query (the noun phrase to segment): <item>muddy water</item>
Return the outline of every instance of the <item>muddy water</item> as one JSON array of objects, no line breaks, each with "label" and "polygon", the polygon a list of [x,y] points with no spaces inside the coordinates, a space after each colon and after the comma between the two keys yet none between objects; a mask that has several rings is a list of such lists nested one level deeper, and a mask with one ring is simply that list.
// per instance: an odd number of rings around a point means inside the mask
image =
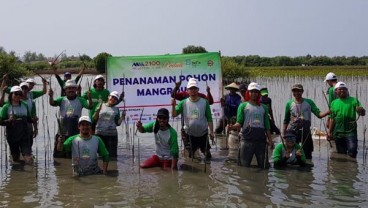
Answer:
[{"label": "muddy water", "polygon": [[[38,110],[40,135],[36,138],[33,150],[36,157],[35,166],[23,166],[9,161],[9,152],[3,135],[5,130],[1,130],[0,185],[0,207],[148,207],[278,207],[333,207],[368,207],[367,196],[367,166],[363,161],[363,117],[359,121],[359,151],[357,160],[350,159],[343,155],[337,155],[324,140],[314,140],[314,147],[313,160],[307,161],[315,166],[306,169],[293,168],[278,170],[271,168],[267,170],[240,167],[232,160],[228,160],[229,150],[220,150],[220,147],[212,147],[213,158],[204,171],[204,164],[202,160],[186,158],[181,152],[178,171],[162,170],[158,168],[139,170],[138,163],[152,154],[153,150],[153,140],[150,135],[142,134],[127,137],[124,128],[119,127],[119,151],[118,161],[110,162],[108,175],[98,175],[82,177],[73,177],[70,160],[52,158],[53,136],[56,128],[55,115],[58,109],[49,106],[45,96],[37,100]],[[291,98],[290,87],[293,83],[300,82],[305,86],[305,96],[313,99],[323,111],[327,108],[321,92],[327,88],[320,80],[293,77],[291,78],[259,78],[255,81],[266,83],[269,88],[270,95],[273,99],[273,106],[276,120],[280,120],[287,99]],[[367,107],[367,79],[350,77],[343,80],[351,87],[350,92],[353,96],[357,94],[360,101]],[[319,128],[320,122],[317,118],[313,118],[313,125]],[[179,129],[179,122],[170,121],[174,128]],[[53,88],[59,93],[56,83],[52,83]],[[234,156],[237,152],[231,151],[229,156]]]}]

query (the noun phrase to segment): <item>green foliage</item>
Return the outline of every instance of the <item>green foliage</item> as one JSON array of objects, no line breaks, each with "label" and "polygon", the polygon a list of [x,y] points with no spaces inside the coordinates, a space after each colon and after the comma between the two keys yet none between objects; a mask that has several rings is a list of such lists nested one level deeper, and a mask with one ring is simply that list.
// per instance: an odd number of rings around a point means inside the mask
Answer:
[{"label": "green foliage", "polygon": [[237,63],[231,58],[227,57],[222,57],[221,59],[221,63],[223,75],[223,79],[226,83],[236,81],[242,81],[248,77],[249,75],[247,71],[245,66]]},{"label": "green foliage", "polygon": [[106,71],[106,65],[107,57],[111,56],[111,55],[105,52],[101,52],[103,53],[98,54],[94,59],[96,70],[100,73],[105,73]]},{"label": "green foliage", "polygon": [[48,62],[42,61],[34,61],[29,63],[23,63],[21,64],[26,70],[30,71],[45,70],[49,70],[50,68],[50,64],[46,63]]},{"label": "green foliage", "polygon": [[271,57],[261,57],[257,55],[242,56],[230,57],[237,63],[243,65],[247,67],[261,67],[284,66],[355,66],[368,65],[368,56],[358,57],[353,56],[351,57],[339,56],[335,57],[319,56],[313,56],[309,55],[303,56],[294,57],[282,56],[278,56],[270,58]]},{"label": "green foliage", "polygon": [[288,66],[286,67],[246,67],[246,71],[249,73],[249,77],[253,77],[262,76],[269,77],[292,76],[300,76],[315,77],[313,76],[324,77],[328,72],[333,72],[339,76],[368,76],[368,66],[332,66],[334,67],[328,66]]},{"label": "green foliage", "polygon": [[182,53],[184,54],[197,53],[206,53],[207,51],[204,47],[200,46],[188,45],[188,46],[182,49]]},{"label": "green foliage", "polygon": [[36,52],[26,51],[24,55],[23,56],[23,60],[24,62],[28,62],[29,64],[29,62],[38,61],[46,61],[47,58],[41,53],[37,54]]},{"label": "green foliage", "polygon": [[84,54],[80,56],[79,55],[79,59],[82,61],[87,62],[93,61],[92,60],[88,55]]},{"label": "green foliage", "polygon": [[16,79],[18,79],[21,77],[26,75],[28,73],[27,72],[23,66],[19,63],[19,61],[18,57],[15,56],[14,53],[8,54],[2,47],[2,50],[0,50],[0,74],[1,78],[4,74],[8,74],[8,80],[12,83],[8,83],[9,86],[14,84]]}]

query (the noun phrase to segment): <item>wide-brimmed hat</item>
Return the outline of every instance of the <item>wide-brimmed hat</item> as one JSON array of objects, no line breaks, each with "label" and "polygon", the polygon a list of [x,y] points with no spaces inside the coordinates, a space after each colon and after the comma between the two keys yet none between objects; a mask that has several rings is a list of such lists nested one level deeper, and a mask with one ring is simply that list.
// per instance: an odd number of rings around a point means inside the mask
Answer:
[{"label": "wide-brimmed hat", "polygon": [[337,77],[334,73],[330,72],[326,75],[324,82],[326,82],[332,80],[337,80]]},{"label": "wide-brimmed hat", "polygon": [[249,91],[253,90],[257,90],[260,91],[260,87],[258,83],[252,82],[248,85],[247,91],[248,90]]},{"label": "wide-brimmed hat", "polygon": [[65,82],[64,89],[65,89],[73,87],[78,87],[78,86],[74,80],[68,80]]},{"label": "wide-brimmed hat", "polygon": [[234,82],[230,84],[224,87],[226,88],[224,89],[228,90],[233,89],[237,91],[239,90],[239,86]]},{"label": "wide-brimmed hat", "polygon": [[193,78],[190,78],[187,85],[187,89],[194,88],[192,87],[198,88],[198,83],[197,79]]},{"label": "wide-brimmed hat", "polygon": [[346,84],[343,82],[337,82],[335,86],[334,85],[334,89],[341,88],[347,88]]}]

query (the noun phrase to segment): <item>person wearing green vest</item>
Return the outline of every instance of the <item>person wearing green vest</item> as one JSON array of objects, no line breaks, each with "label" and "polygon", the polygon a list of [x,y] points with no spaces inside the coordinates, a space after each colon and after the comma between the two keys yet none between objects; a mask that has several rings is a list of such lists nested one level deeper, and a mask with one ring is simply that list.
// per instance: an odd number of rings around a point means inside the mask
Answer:
[{"label": "person wearing green vest", "polygon": [[330,108],[331,113],[330,126],[327,136],[329,140],[334,139],[336,144],[336,149],[338,153],[343,154],[348,154],[351,158],[356,158],[357,152],[358,143],[357,132],[357,120],[356,116],[358,113],[358,118],[361,116],[365,116],[365,110],[357,98],[352,97],[348,95],[348,88],[344,82],[338,82],[335,86],[335,91],[338,98],[332,101]]}]

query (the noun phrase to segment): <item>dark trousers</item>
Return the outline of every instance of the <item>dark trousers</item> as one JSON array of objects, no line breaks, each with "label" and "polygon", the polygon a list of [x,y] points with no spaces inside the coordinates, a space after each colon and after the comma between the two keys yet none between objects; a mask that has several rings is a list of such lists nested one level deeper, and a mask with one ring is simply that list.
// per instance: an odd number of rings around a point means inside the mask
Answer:
[{"label": "dark trousers", "polygon": [[[207,152],[211,152],[209,151],[211,148],[211,147],[208,140],[208,134],[206,134],[200,137],[197,137],[189,135],[187,135],[188,137],[188,141],[187,139],[188,144],[185,144],[186,148],[190,153],[191,155],[199,148],[202,153],[204,154]],[[206,150],[206,142],[207,144],[207,151]]]},{"label": "dark trousers", "polygon": [[105,145],[105,146],[109,153],[110,159],[116,159],[117,157],[118,138],[117,136],[110,136],[96,135],[98,136],[102,139]]},{"label": "dark trousers", "polygon": [[258,167],[263,168],[265,167],[265,158],[266,144],[264,140],[260,141],[245,140],[241,140],[240,153],[240,162],[241,166],[250,167],[254,154],[256,156],[257,162]]},{"label": "dark trousers", "polygon": [[307,128],[303,130],[297,130],[295,133],[297,137],[296,142],[301,144],[303,148],[304,154],[305,152],[306,159],[312,159],[312,152],[314,151],[313,142],[313,141],[310,129],[308,128]]},{"label": "dark trousers", "polygon": [[335,139],[336,149],[338,153],[345,154],[347,153],[350,157],[355,158],[356,158],[357,152],[357,144],[358,140],[357,139],[357,135],[354,135],[350,136],[339,136],[335,137]]}]

